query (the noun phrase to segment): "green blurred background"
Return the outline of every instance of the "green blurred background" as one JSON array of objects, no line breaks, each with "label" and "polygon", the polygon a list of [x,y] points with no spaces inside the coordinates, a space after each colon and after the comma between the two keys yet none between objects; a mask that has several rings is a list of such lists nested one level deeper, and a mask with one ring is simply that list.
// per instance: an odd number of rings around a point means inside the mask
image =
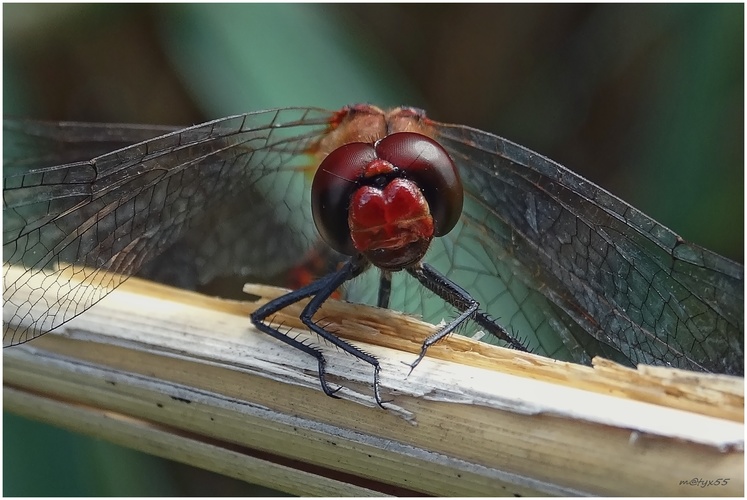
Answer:
[{"label": "green blurred background", "polygon": [[[743,5],[323,5],[54,5],[3,5],[3,114],[14,117],[187,125],[230,114],[275,107],[303,105],[337,108],[354,102],[369,102],[385,107],[406,104],[424,108],[436,120],[465,124],[497,133],[552,158],[613,192],[686,238],[742,262],[744,229],[743,148],[744,127],[743,36]],[[269,491],[4,414],[4,495],[136,495],[267,495]]]}]

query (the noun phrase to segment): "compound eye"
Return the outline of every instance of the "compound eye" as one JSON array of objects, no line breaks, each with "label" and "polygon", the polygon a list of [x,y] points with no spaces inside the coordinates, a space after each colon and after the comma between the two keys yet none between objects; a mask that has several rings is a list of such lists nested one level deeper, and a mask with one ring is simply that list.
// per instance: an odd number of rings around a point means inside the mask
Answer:
[{"label": "compound eye", "polygon": [[429,205],[431,215],[434,221],[434,234],[441,237],[451,231],[460,218],[463,205],[463,190],[460,178],[455,165],[443,147],[434,140],[420,134],[409,132],[402,132],[389,135],[378,142],[375,147],[376,153],[379,158],[386,160],[402,171],[404,177],[413,181],[423,193]]},{"label": "compound eye", "polygon": [[353,193],[359,186],[359,181],[368,165],[376,159],[376,152],[373,145],[365,143],[349,143],[334,150],[322,161],[313,179],[311,195],[312,213],[315,224],[323,240],[339,253],[352,256],[357,253],[352,241],[348,224],[349,203]]}]

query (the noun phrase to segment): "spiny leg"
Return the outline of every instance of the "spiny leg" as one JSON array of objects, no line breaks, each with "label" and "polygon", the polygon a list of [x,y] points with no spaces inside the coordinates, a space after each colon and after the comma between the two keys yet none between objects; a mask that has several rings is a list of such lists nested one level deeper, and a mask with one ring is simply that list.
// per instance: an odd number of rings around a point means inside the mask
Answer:
[{"label": "spiny leg", "polygon": [[364,260],[353,258],[337,273],[330,275],[331,279],[324,290],[317,293],[302,311],[300,318],[307,327],[329,342],[361,360],[371,364],[374,369],[374,379],[373,383],[375,400],[380,407],[384,408],[380,393],[380,365],[378,359],[326,330],[313,321],[313,317],[328,297],[341,285],[346,281],[358,275],[366,269]]},{"label": "spiny leg", "polygon": [[479,304],[469,293],[428,264],[424,263],[407,269],[408,273],[414,277],[424,286],[461,312],[460,316],[435,333],[424,340],[420,353],[414,362],[410,366],[410,373],[418,365],[425,355],[428,348],[442,339],[452,332],[461,324],[468,319],[472,319],[496,336],[507,342],[513,348],[525,351],[525,347],[502,327],[493,321],[486,315],[479,311]]}]

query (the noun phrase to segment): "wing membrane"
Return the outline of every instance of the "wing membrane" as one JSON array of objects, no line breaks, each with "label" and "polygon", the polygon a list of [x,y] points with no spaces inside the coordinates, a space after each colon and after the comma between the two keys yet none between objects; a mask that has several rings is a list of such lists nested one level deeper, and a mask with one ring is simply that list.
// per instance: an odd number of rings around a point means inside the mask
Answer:
[{"label": "wing membrane", "polygon": [[[222,275],[263,277],[293,267],[322,247],[310,215],[310,165],[302,161],[329,128],[334,112],[300,108],[236,115],[185,129],[124,125],[53,124],[5,121],[5,141],[3,235],[5,262],[22,268],[20,276],[5,275],[4,297],[18,318],[6,318],[4,345],[19,344],[58,326],[90,307],[131,275],[143,270],[149,277],[191,288]],[[455,230],[434,242],[425,259],[477,298],[483,309],[540,354],[587,364],[595,354],[629,364],[644,363],[743,374],[743,267],[681,238],[624,202],[554,162],[500,137],[467,127],[430,122],[459,167],[465,189],[465,210]],[[405,273],[394,273],[390,306],[438,322],[452,314],[441,301],[424,298],[422,287]],[[347,297],[375,304],[377,275],[370,271],[347,285]],[[30,303],[15,304],[16,293],[41,274],[53,298],[37,289],[31,300],[55,300],[37,309]],[[340,257],[322,253],[331,263]]]},{"label": "wing membrane", "polygon": [[481,240],[491,258],[509,262],[513,276],[540,292],[573,321],[573,337],[579,339],[586,333],[620,353],[632,363],[663,364],[684,368],[743,374],[743,266],[688,242],[616,197],[551,160],[494,135],[461,126],[439,125],[439,137],[459,166],[468,195],[490,213],[480,221],[485,233]]},{"label": "wing membrane", "polygon": [[[298,176],[292,160],[312,148],[318,136],[326,129],[330,113],[311,109],[285,109],[229,117],[159,136],[91,159],[62,165],[42,166],[44,159],[32,162],[7,158],[4,181],[4,259],[6,264],[21,265],[26,271],[11,281],[5,273],[4,300],[15,305],[19,314],[26,314],[27,305],[14,303],[17,291],[29,285],[32,274],[43,273],[52,279],[69,268],[75,278],[58,289],[56,302],[49,305],[46,313],[22,320],[22,326],[11,327],[7,317],[3,345],[13,345],[27,341],[60,325],[84,311],[141,268],[146,261],[160,254],[181,238],[187,230],[202,223],[209,208],[242,196],[257,196],[258,189],[288,189],[284,184]],[[130,140],[135,128],[129,127],[113,135]],[[75,148],[62,148],[73,157],[82,153]],[[19,129],[16,125],[6,123],[6,130]],[[309,243],[314,237],[306,234],[305,239]],[[69,129],[66,138],[75,137]],[[83,140],[79,143],[103,142]],[[287,166],[288,176],[282,176]]]}]

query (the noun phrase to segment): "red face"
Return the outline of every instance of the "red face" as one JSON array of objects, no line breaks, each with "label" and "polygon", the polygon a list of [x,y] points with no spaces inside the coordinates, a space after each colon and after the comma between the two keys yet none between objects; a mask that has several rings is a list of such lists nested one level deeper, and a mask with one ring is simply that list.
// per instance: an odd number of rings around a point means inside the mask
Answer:
[{"label": "red face", "polygon": [[410,132],[401,132],[391,134],[373,143],[355,142],[346,144],[334,150],[323,160],[316,173],[312,187],[312,211],[316,225],[323,239],[336,250],[347,255],[362,254],[378,267],[393,271],[400,270],[418,262],[425,254],[433,236],[442,236],[452,229],[460,217],[463,203],[463,191],[457,170],[446,151],[435,141],[421,134]]}]

